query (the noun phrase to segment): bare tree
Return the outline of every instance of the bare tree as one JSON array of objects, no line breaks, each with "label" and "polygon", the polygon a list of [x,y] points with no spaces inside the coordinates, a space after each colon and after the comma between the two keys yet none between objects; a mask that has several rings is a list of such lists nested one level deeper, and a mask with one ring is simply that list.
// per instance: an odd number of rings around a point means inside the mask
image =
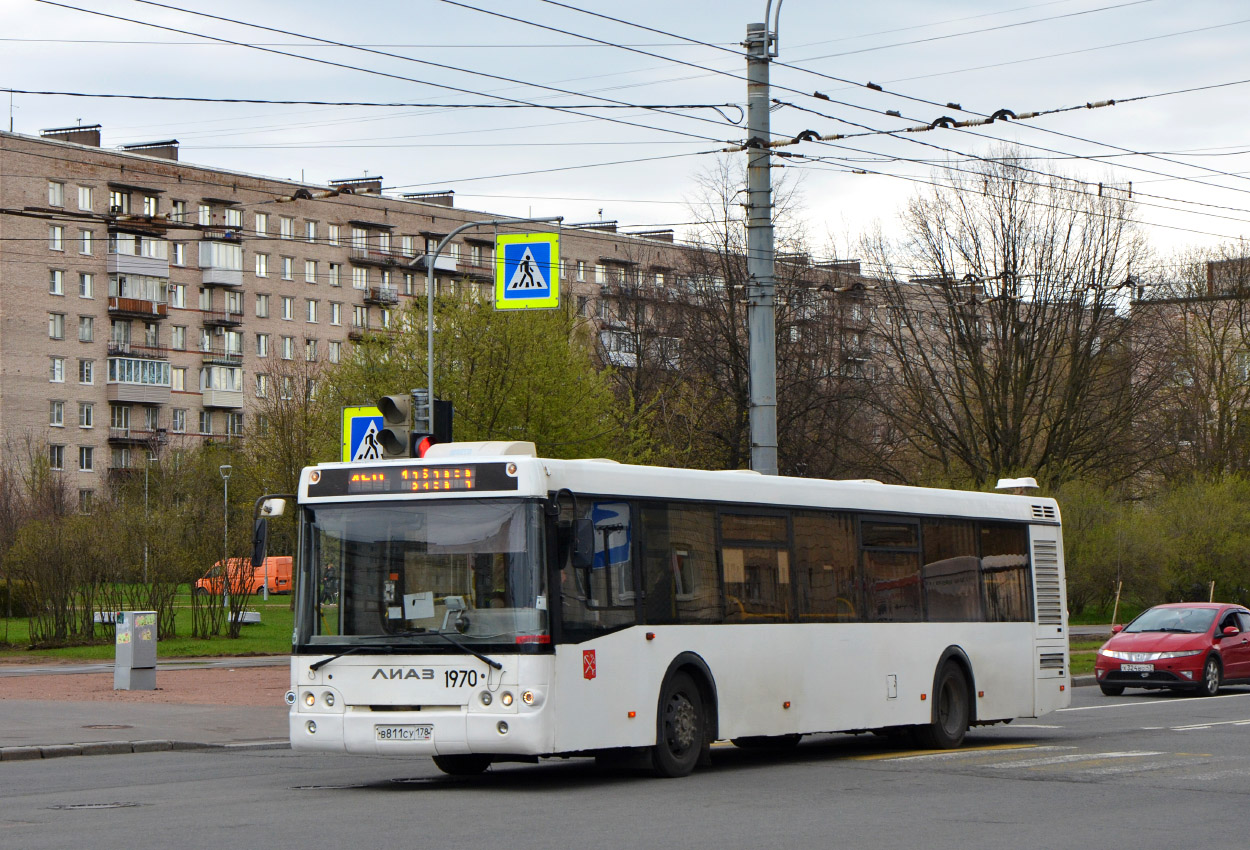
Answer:
[{"label": "bare tree", "polygon": [[876,404],[916,453],[916,474],[985,485],[1000,475],[1034,475],[1054,481],[1089,472],[1115,477],[1131,474],[1138,465],[1134,427],[1154,388],[1151,355],[1133,342],[1125,313],[1132,273],[1146,258],[1145,244],[1130,222],[1131,201],[1121,193],[1085,191],[1060,177],[1046,178],[1020,168],[1009,150],[997,159],[980,164],[972,174],[951,169],[941,174],[938,187],[912,200],[903,216],[908,241],[895,251],[878,238],[868,248],[889,273],[877,292],[882,303],[875,324],[886,345],[886,380],[879,382]]}]

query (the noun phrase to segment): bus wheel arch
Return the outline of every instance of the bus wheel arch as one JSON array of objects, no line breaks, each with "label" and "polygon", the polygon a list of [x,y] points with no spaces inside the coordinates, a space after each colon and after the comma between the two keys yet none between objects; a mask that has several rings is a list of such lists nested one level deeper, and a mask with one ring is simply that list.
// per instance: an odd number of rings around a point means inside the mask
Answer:
[{"label": "bus wheel arch", "polygon": [[944,651],[935,667],[931,696],[931,722],[915,728],[916,742],[928,748],[951,749],[961,745],[968,728],[976,722],[976,691],[971,662],[961,648],[952,645]]},{"label": "bus wheel arch", "polygon": [[671,662],[663,677],[658,697],[656,723],[656,742],[652,749],[652,766],[657,776],[678,777],[689,774],[697,764],[708,764],[711,742],[716,738],[718,725],[717,699],[714,680],[705,661],[695,653],[682,653]]}]

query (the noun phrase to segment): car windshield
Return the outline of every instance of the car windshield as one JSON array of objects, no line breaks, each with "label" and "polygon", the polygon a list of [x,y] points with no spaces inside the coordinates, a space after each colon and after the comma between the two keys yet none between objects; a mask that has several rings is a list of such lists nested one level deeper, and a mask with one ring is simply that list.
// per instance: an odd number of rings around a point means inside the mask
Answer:
[{"label": "car windshield", "polygon": [[1149,632],[1167,632],[1199,634],[1206,632],[1214,621],[1217,611],[1211,608],[1175,608],[1157,607],[1146,611],[1128,625],[1123,631],[1130,633]]},{"label": "car windshield", "polygon": [[395,502],[307,507],[303,512],[303,578],[317,591],[301,610],[296,642],[318,644],[366,644],[370,646],[422,643],[447,649],[447,635],[460,644],[547,643],[548,628],[542,535],[538,503],[511,499],[460,499],[437,502]]}]

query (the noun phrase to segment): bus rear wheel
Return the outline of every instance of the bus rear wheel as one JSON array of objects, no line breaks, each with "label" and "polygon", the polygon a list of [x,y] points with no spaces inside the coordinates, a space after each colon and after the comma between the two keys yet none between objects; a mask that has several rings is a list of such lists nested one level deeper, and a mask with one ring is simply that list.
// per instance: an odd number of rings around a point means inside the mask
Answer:
[{"label": "bus rear wheel", "polygon": [[949,663],[943,666],[935,682],[931,723],[915,728],[915,738],[918,745],[929,749],[954,749],[962,744],[968,728],[970,719],[969,689],[966,675],[960,665]]},{"label": "bus rear wheel", "polygon": [[690,774],[698,762],[705,740],[705,720],[701,693],[691,676],[683,672],[677,672],[668,679],[661,693],[657,731],[657,741],[652,750],[652,763],[654,772],[661,777],[681,777]]},{"label": "bus rear wheel", "polygon": [[443,773],[454,776],[476,776],[484,772],[491,764],[491,760],[488,756],[472,754],[470,755],[437,755],[433,757],[433,762]]}]

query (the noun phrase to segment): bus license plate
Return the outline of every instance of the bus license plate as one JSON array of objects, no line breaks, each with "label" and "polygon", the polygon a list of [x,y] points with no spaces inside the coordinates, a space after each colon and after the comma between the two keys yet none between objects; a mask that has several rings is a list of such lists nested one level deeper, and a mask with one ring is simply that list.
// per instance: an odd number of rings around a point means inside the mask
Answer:
[{"label": "bus license plate", "polygon": [[376,741],[428,741],[432,739],[432,725],[375,725]]},{"label": "bus license plate", "polygon": [[1126,672],[1152,672],[1156,669],[1153,664],[1142,664],[1126,663],[1121,665],[1121,671]]}]

